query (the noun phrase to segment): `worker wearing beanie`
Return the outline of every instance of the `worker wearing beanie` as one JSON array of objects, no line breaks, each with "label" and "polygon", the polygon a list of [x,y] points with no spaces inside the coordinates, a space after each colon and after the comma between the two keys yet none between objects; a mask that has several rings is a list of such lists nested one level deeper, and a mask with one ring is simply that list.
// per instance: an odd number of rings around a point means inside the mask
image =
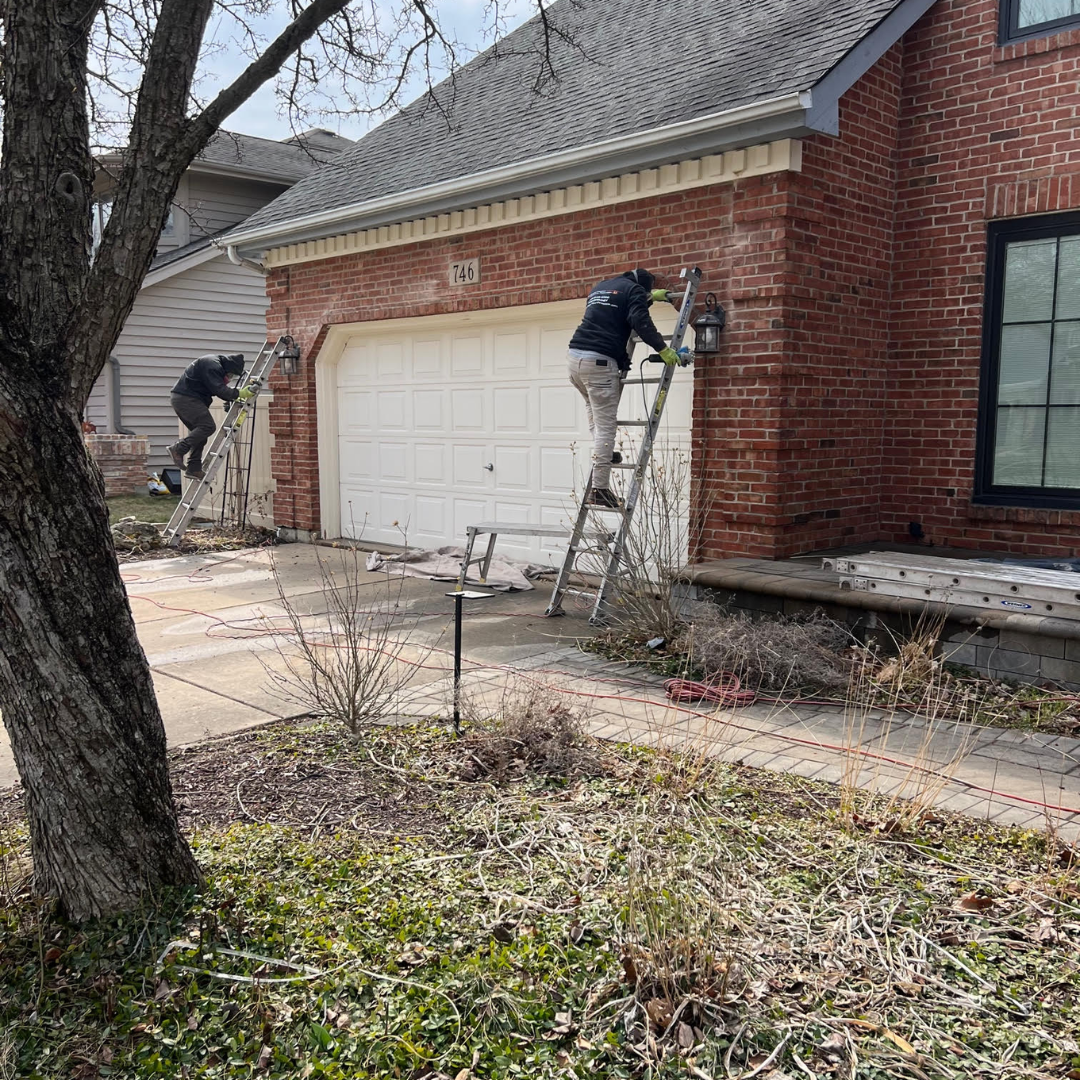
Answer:
[{"label": "worker wearing beanie", "polygon": [[248,400],[255,392],[247,388],[237,389],[228,385],[231,376],[241,377],[244,372],[244,354],[208,354],[199,357],[189,365],[171,391],[171,405],[177,416],[189,430],[189,435],[168,448],[169,455],[177,466],[184,467],[184,456],[189,455],[184,475],[197,480],[203,479],[202,454],[205,444],[217,429],[208,407],[215,396],[229,403],[237,399]]},{"label": "worker wearing beanie", "polygon": [[667,364],[676,364],[680,359],[674,350],[666,346],[648,311],[649,305],[656,300],[667,299],[667,291],[654,288],[654,276],[647,270],[639,268],[601,282],[592,289],[587,300],[584,318],[569,343],[568,365],[570,381],[584,397],[593,444],[591,487],[584,498],[587,504],[607,509],[618,509],[622,505],[610,487],[619,402],[625,377],[630,368],[629,341],[632,332],[636,332],[643,342],[655,349]]}]

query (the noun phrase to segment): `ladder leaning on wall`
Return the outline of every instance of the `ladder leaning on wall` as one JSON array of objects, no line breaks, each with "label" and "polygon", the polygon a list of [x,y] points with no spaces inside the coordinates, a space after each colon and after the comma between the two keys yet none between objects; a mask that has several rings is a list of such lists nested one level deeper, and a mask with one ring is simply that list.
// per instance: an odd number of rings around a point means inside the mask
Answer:
[{"label": "ladder leaning on wall", "polygon": [[[662,375],[627,380],[624,386],[656,385],[657,389],[647,419],[639,421],[620,419],[618,425],[624,428],[642,428],[642,438],[636,462],[613,464],[612,468],[631,471],[629,490],[621,506],[609,508],[592,505],[582,499],[572,530],[559,525],[529,525],[486,522],[468,526],[465,552],[458,579],[459,589],[464,589],[470,566],[479,565],[481,583],[485,583],[498,535],[508,535],[563,538],[568,539],[568,548],[559,571],[545,615],[550,617],[563,614],[563,600],[567,594],[584,595],[594,600],[589,623],[600,626],[607,621],[608,609],[619,582],[627,577],[625,562],[626,545],[674,375],[676,366],[663,364]],[[685,285],[676,325],[669,346],[679,353],[692,314],[702,275],[701,269],[685,268],[680,275]],[[598,589],[593,593],[570,589],[570,581],[580,554],[598,554],[603,558],[604,568]],[[616,514],[620,521],[612,528],[589,527],[590,512]],[[473,552],[478,536],[488,536],[485,553],[474,558]],[[592,476],[591,470],[584,494],[591,492]],[[586,540],[598,546],[584,550]],[[690,361],[688,357],[679,366],[686,366]]]},{"label": "ladder leaning on wall", "polygon": [[266,340],[251,368],[242,378],[237,388],[249,388],[253,393],[247,402],[236,399],[230,403],[223,421],[218,429],[204,458],[204,477],[189,487],[187,494],[181,500],[163,532],[163,538],[167,546],[177,547],[204,498],[210,492],[218,474],[227,461],[231,449],[239,431],[247,419],[260,391],[265,387],[272,366],[286,348],[294,344],[291,337],[283,336],[275,340]]}]

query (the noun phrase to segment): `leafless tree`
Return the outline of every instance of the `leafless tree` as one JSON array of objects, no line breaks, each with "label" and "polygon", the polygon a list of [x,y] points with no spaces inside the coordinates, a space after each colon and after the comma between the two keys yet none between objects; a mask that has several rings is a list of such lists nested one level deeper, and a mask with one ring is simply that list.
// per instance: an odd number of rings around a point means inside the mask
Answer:
[{"label": "leafless tree", "polygon": [[[0,163],[0,705],[26,794],[36,885],[75,920],[127,910],[163,886],[197,883],[199,870],[178,826],[167,769],[163,725],[112,549],[102,480],[83,447],[79,420],[92,388],[131,311],[183,172],[229,115],[270,80],[299,125],[329,90],[336,110],[376,109],[396,101],[416,71],[453,70],[456,46],[441,30],[433,0],[0,0],[0,99],[4,131]],[[111,215],[92,259],[91,196],[97,147],[122,148]],[[231,40],[246,54],[246,67],[210,100],[200,100],[200,65]],[[270,39],[258,34],[274,11],[293,21]],[[497,5],[488,7],[488,22],[497,27],[502,16]]]}]

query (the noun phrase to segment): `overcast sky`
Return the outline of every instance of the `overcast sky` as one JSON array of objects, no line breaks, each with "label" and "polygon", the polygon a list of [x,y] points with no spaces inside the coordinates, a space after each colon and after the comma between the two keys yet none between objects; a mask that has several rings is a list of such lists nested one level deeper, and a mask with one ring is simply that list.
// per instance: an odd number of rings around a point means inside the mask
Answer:
[{"label": "overcast sky", "polygon": [[[217,19],[208,29],[207,39],[218,42],[217,49],[205,59],[197,86],[198,95],[205,101],[218,89],[232,81],[248,62],[235,42],[235,27],[226,20]],[[431,6],[444,29],[453,37],[475,50],[481,50],[491,44],[490,23],[488,0],[437,0]],[[293,133],[287,118],[280,113],[273,86],[267,85],[227,120],[224,126],[231,131],[274,139],[286,139]],[[346,122],[338,120],[316,120],[318,124],[355,140],[378,122],[378,118],[355,117]],[[518,26],[536,12],[535,0],[499,0],[508,30]],[[273,38],[288,22],[283,12],[258,20],[258,29],[266,38]],[[427,87],[418,72],[405,95],[406,102],[418,96]]]}]

